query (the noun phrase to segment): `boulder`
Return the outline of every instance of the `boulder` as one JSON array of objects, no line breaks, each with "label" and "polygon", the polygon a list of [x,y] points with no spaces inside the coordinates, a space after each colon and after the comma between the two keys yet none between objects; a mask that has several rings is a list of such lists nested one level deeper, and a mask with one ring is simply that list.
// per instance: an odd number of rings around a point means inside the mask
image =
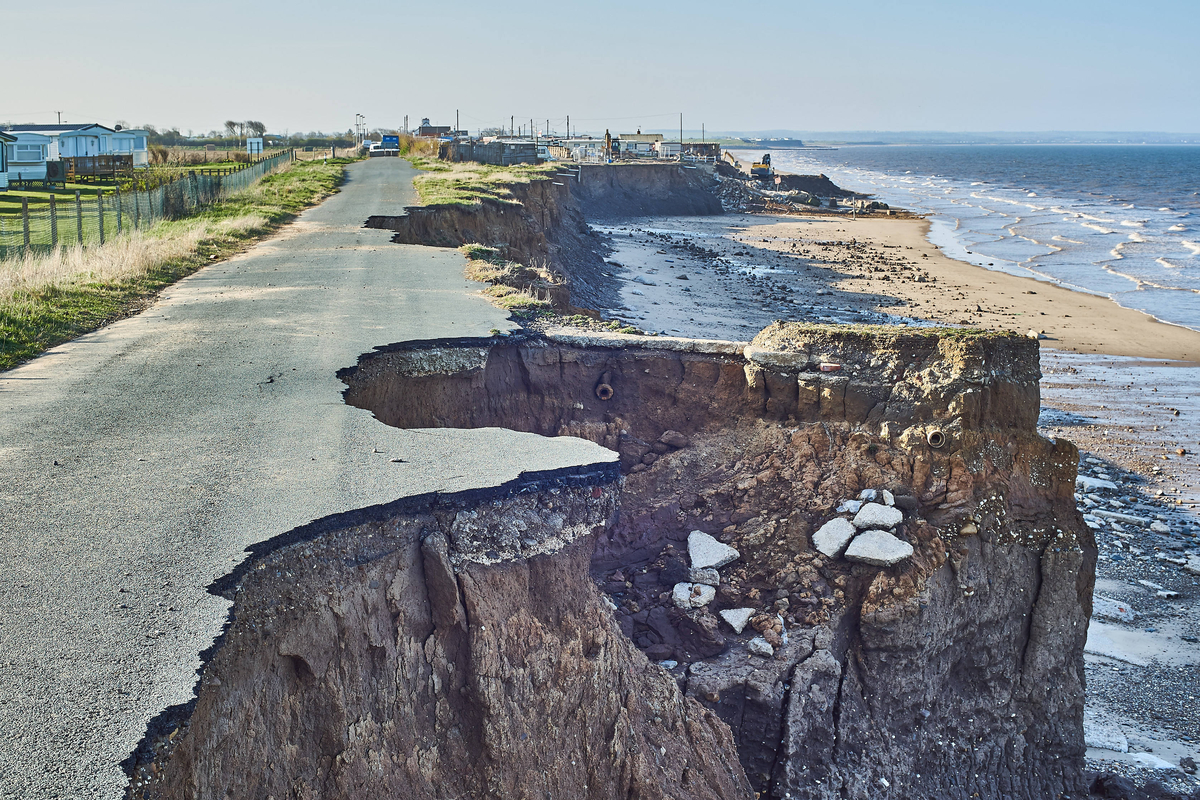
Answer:
[{"label": "boulder", "polygon": [[882,530],[891,529],[903,521],[903,512],[893,506],[888,506],[877,503],[865,503],[854,517],[853,523],[856,528],[867,530]]},{"label": "boulder", "polygon": [[685,435],[677,431],[672,430],[668,430],[659,437],[658,441],[677,449],[680,449],[688,446],[689,440]]},{"label": "boulder", "polygon": [[850,521],[843,518],[836,518],[827,522],[817,531],[812,536],[813,546],[820,552],[830,558],[839,558],[858,531]]},{"label": "boulder", "polygon": [[853,540],[845,552],[847,560],[883,567],[891,566],[911,557],[914,551],[912,546],[888,532],[872,530],[861,533]]},{"label": "boulder", "polygon": [[688,550],[692,569],[718,568],[724,566],[740,558],[740,553],[734,548],[720,542],[710,535],[698,530],[693,530],[688,536]]}]

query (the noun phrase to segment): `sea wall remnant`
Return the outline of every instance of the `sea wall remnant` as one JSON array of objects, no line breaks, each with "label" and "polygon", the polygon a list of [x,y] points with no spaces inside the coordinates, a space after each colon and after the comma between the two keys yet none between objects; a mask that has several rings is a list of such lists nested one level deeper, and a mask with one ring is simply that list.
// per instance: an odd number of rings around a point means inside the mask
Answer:
[{"label": "sea wall remnant", "polygon": [[[1072,501],[1077,454],[1071,443],[1039,437],[1037,344],[1010,334],[775,324],[746,345],[651,337],[598,336],[565,330],[484,340],[414,343],[373,353],[342,374],[348,402],[372,410],[383,422],[404,427],[493,425],[590,439],[618,452],[624,477],[619,514],[597,539],[590,565],[593,579],[611,596],[619,629],[730,727],[753,790],[770,797],[996,797],[1038,798],[1083,792],[1083,647],[1090,610],[1096,548]],[[716,568],[697,566],[688,545],[696,530],[737,551],[737,559]],[[837,518],[849,524],[844,548],[811,536]],[[452,370],[429,369],[450,352],[459,356]]]},{"label": "sea wall remnant", "polygon": [[509,798],[748,798],[749,789],[726,724],[679,688],[665,670],[650,663],[621,632],[604,597],[587,576],[594,541],[614,519],[617,497],[615,464],[607,462],[553,473],[528,474],[497,489],[413,498],[356,515],[324,521],[261,546],[243,568],[212,589],[235,600],[231,623],[203,671],[196,704],[172,732],[149,744],[158,757],[139,766],[130,785],[132,798],[214,798],[500,797]]}]

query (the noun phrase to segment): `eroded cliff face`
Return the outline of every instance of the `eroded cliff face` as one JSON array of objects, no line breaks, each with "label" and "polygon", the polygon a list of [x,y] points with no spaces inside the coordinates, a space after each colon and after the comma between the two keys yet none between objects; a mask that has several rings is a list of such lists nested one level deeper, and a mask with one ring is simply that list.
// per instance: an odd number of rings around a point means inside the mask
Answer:
[{"label": "eroded cliff face", "polygon": [[665,670],[650,663],[621,632],[608,604],[587,575],[593,544],[615,517],[617,472],[611,463],[553,474],[528,475],[500,489],[412,499],[347,519],[327,521],[259,548],[246,569],[213,587],[235,599],[232,623],[202,674],[198,701],[177,732],[159,742],[160,757],[134,775],[131,796],[172,798],[463,798],[725,798],[750,796],[729,730],[714,714],[683,694]]},{"label": "eroded cliff face", "polygon": [[410,207],[401,216],[372,216],[365,227],[392,230],[396,243],[449,247],[475,243],[498,249],[505,258],[524,264],[546,264],[562,275],[569,290],[570,303],[578,307],[599,308],[620,304],[601,254],[603,245],[587,225],[586,219],[652,214],[718,214],[722,212],[710,169],[668,164],[631,164],[623,165],[577,165],[555,178],[508,185],[513,201],[487,199],[475,206]]},{"label": "eroded cliff face", "polygon": [[[1044,440],[1036,431],[1039,374],[1036,343],[1016,336],[777,325],[763,331],[750,346],[649,337],[596,337],[561,331],[542,337],[427,343],[380,351],[344,373],[348,402],[370,409],[384,422],[405,427],[497,425],[549,435],[578,435],[617,450],[625,477],[618,516],[596,539],[591,575],[616,604],[615,623],[649,658],[666,662],[681,687],[728,724],[752,788],[770,797],[1043,798],[1083,794],[1083,650],[1094,572],[1095,546],[1072,501],[1077,453],[1069,442]],[[892,533],[912,548],[912,556],[885,568],[818,551],[811,536],[861,491],[885,490],[903,516]],[[715,597],[695,608],[675,601],[672,589],[690,580],[686,540],[693,529],[711,534],[740,551],[740,558],[721,569]],[[749,627],[736,633],[719,612],[751,608]],[[748,650],[752,636],[768,643],[769,649]]]}]

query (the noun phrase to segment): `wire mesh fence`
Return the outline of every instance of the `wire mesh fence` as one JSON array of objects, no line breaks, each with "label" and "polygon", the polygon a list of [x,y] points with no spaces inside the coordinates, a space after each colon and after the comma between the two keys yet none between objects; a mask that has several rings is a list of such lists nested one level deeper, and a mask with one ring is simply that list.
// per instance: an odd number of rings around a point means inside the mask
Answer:
[{"label": "wire mesh fence", "polygon": [[224,170],[216,174],[194,171],[147,191],[117,192],[85,197],[77,190],[72,198],[63,199],[52,196],[46,201],[22,198],[20,212],[0,214],[0,259],[53,250],[57,247],[88,246],[102,244],[127,230],[145,229],[163,219],[179,219],[247,188],[266,175],[276,171],[295,159],[294,152],[288,150],[233,171]]}]

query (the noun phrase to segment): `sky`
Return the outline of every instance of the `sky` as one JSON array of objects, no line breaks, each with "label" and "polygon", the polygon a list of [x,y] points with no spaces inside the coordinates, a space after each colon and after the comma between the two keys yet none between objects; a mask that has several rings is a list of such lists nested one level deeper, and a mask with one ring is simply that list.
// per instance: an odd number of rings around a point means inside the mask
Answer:
[{"label": "sky", "polygon": [[[370,128],[398,128],[407,114],[413,127],[423,118],[472,130],[533,119],[535,127],[562,131],[567,114],[578,131],[677,129],[681,112],[686,130],[756,130],[1125,131],[1200,132],[1200,3],[1195,0],[1007,0],[940,0],[825,2],[769,0],[748,5],[693,0],[682,4],[623,0],[583,3],[516,0],[334,3],[208,0],[203,3],[57,0],[49,17],[41,3],[11,4],[4,12],[5,63],[31,79],[5,81],[0,94],[0,122],[69,122],[151,124],[199,133],[222,127],[225,120],[261,119],[272,133],[347,130],[361,112]],[[55,47],[53,31],[69,20],[69,30],[88,30],[88,45]]]}]

